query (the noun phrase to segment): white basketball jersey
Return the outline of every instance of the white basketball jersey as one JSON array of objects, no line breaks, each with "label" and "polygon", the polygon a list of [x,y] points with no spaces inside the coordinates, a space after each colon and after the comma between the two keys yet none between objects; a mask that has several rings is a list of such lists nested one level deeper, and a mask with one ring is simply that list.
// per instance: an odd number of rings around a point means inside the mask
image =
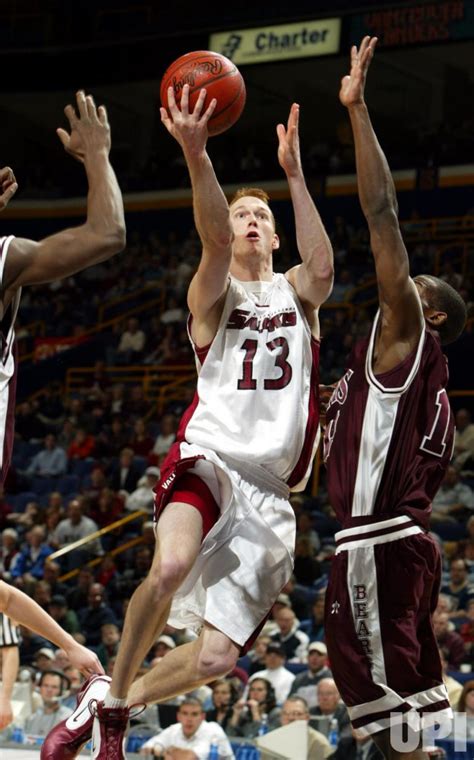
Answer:
[{"label": "white basketball jersey", "polygon": [[21,288],[17,291],[9,307],[5,309],[4,301],[5,295],[3,284],[3,276],[5,263],[9,247],[14,236],[0,237],[0,320],[1,324],[0,335],[1,344],[0,349],[1,354],[0,361],[0,482],[3,483],[10,462],[14,431],[14,410],[16,390],[16,377],[17,361],[15,347],[15,334],[14,325],[21,297]]},{"label": "white basketball jersey", "polygon": [[222,457],[264,467],[294,490],[303,489],[308,477],[319,434],[318,383],[319,342],[314,339],[298,297],[284,275],[276,273],[271,282],[244,282],[231,278],[218,331],[211,345],[205,349],[195,349],[198,371],[197,396],[183,433],[184,440],[212,449]]}]

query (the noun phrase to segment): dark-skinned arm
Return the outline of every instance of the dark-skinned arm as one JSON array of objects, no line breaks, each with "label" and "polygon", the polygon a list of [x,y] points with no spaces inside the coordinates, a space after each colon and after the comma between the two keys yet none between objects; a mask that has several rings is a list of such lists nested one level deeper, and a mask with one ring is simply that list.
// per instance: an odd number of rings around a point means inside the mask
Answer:
[{"label": "dark-skinned arm", "polygon": [[123,249],[125,242],[125,223],[122,197],[115,173],[109,161],[111,143],[109,126],[106,111],[102,105],[97,110],[91,95],[87,96],[81,91],[76,95],[78,116],[73,106],[68,105],[65,110],[71,129],[70,134],[62,129],[56,130],[67,152],[84,164],[89,186],[87,201],[87,217],[84,224],[58,232],[38,242],[22,238],[14,238],[10,245],[6,261],[3,285],[4,290],[13,289],[26,285],[43,283],[63,278],[106,259]]},{"label": "dark-skinned arm", "polygon": [[376,38],[365,37],[359,50],[354,46],[351,52],[351,73],[341,81],[340,100],[348,109],[354,137],[359,198],[363,212],[368,222],[372,252],[375,262],[381,313],[381,322],[377,341],[378,371],[384,371],[394,366],[412,351],[421,334],[424,322],[421,301],[416,287],[410,276],[408,255],[403,241],[398,220],[398,208],[394,183],[386,158],[375,134],[364,98],[365,79],[376,44]]}]

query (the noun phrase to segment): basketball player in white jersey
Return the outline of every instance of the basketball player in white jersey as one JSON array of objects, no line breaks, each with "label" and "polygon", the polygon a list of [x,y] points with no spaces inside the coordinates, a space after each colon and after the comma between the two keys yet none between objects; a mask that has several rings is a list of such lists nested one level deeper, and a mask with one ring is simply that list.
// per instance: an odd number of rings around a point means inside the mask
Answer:
[{"label": "basketball player in white jersey", "polygon": [[[170,114],[161,109],[162,122],[182,147],[192,180],[195,222],[203,245],[202,258],[188,292],[190,338],[195,350],[199,374],[196,397],[183,416],[176,442],[164,463],[155,501],[157,548],[150,574],[131,599],[110,691],[93,710],[97,717],[93,732],[93,758],[123,758],[123,741],[131,704],[157,702],[197,687],[229,672],[257,634],[283,585],[291,575],[295,532],[294,516],[288,501],[289,490],[305,488],[318,438],[318,405],[319,307],[331,292],[333,275],[332,247],[306,186],[300,160],[298,130],[299,106],[292,105],[287,126],[278,125],[278,157],[288,179],[295,215],[298,248],[303,262],[285,274],[273,274],[273,257],[279,246],[274,219],[263,190],[243,189],[230,205],[218,183],[206,149],[208,121],[216,105],[213,100],[204,113],[205,90],[201,92],[193,113],[188,112],[189,87],[185,85],[179,110],[169,90]],[[195,629],[199,638],[172,651],[146,675],[133,683],[140,663],[168,620],[174,627]],[[43,748],[42,758],[62,758],[90,736],[91,726],[85,724],[78,729],[61,724],[50,733]],[[86,692],[77,714],[89,701]]]}]

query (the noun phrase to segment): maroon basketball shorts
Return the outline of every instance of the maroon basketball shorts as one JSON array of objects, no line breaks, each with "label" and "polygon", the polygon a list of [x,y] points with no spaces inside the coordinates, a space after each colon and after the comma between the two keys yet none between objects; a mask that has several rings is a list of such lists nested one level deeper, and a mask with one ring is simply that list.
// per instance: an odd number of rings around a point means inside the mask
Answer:
[{"label": "maroon basketball shorts", "polygon": [[441,664],[430,618],[436,607],[441,577],[441,558],[436,542],[407,516],[401,515],[393,518],[343,530],[336,534],[336,555],[333,561],[326,598],[326,638],[331,669],[342,698],[348,708],[353,727],[365,734],[372,734],[388,728],[405,713],[410,713],[424,726],[451,715],[447,692],[442,680]]}]

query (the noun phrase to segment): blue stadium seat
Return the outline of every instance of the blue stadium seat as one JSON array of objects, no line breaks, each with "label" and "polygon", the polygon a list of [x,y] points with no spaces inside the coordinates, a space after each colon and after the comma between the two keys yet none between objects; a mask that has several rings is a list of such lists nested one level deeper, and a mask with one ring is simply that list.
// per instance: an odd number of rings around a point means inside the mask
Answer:
[{"label": "blue stadium seat", "polygon": [[27,504],[32,501],[37,501],[37,494],[31,491],[21,492],[15,496],[15,503],[14,512],[24,512]]},{"label": "blue stadium seat", "polygon": [[63,496],[74,491],[77,492],[79,489],[80,484],[80,480],[79,475],[70,473],[72,474],[66,474],[59,478],[57,485],[57,489]]},{"label": "blue stadium seat", "polygon": [[90,474],[96,462],[93,458],[88,458],[83,460],[77,459],[72,461],[69,469],[71,474],[76,475],[81,480]]},{"label": "blue stadium seat", "polygon": [[34,477],[32,481],[31,488],[38,496],[42,494],[49,493],[53,491],[57,490],[58,478],[54,477]]}]

